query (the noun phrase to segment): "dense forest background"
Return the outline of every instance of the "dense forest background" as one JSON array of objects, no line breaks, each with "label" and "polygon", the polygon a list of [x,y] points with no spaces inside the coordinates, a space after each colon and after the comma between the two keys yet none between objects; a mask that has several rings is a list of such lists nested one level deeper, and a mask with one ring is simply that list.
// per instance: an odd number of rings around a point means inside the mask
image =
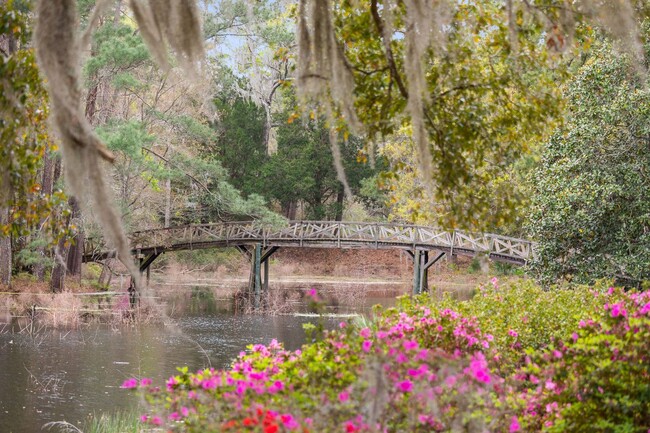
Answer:
[{"label": "dense forest background", "polygon": [[[543,20],[523,7],[513,11],[497,1],[460,2],[426,17],[434,22],[444,16],[444,42],[432,35],[426,48],[409,46],[408,29],[419,24],[398,8],[388,18],[391,2],[358,6],[343,1],[334,11],[333,20],[354,86],[354,120],[346,114],[346,100],[328,111],[326,101],[308,101],[296,81],[306,66],[299,61],[296,18],[301,13],[297,3],[287,0],[258,1],[218,0],[201,2],[206,60],[200,75],[190,77],[178,63],[161,70],[147,48],[126,1],[116,1],[104,8],[83,51],[83,104],[85,116],[116,160],[104,168],[126,231],[186,224],[255,219],[262,224],[282,224],[285,219],[381,221],[399,221],[531,238],[539,243],[532,273],[547,284],[559,281],[590,282],[597,278],[618,278],[635,286],[647,278],[650,255],[649,139],[646,2],[635,2],[617,23],[597,15],[592,27],[587,5],[569,21],[563,8],[550,1]],[[35,18],[31,1],[3,1],[0,6],[0,104],[1,110],[0,283],[10,285],[11,276],[25,271],[61,291],[66,275],[80,274],[83,238],[100,235],[95,208],[81,204],[67,193],[57,135],[48,129],[49,103],[47,85],[36,63],[31,35]],[[77,1],[81,32],[90,24],[95,4],[93,0]],[[409,50],[417,50],[421,66],[410,64]],[[421,106],[413,108],[415,92],[423,94]],[[345,126],[343,120],[364,125],[361,129]],[[389,23],[395,33],[406,36],[386,36]],[[345,180],[336,169],[338,161],[345,170]],[[330,89],[326,99],[336,99],[336,91]]]}]

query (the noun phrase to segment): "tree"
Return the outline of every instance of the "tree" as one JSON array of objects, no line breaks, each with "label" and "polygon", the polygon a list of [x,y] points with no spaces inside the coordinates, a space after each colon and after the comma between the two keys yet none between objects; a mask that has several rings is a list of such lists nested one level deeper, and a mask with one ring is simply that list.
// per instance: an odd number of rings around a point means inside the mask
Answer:
[{"label": "tree", "polygon": [[22,246],[28,247],[32,236],[39,232],[46,243],[55,243],[62,234],[61,219],[66,216],[65,198],[60,190],[52,190],[50,185],[44,189],[41,180],[41,173],[44,177],[43,159],[56,147],[47,133],[45,121],[48,115],[48,99],[36,63],[33,50],[29,46],[30,30],[26,6],[16,2],[1,2],[0,7],[0,77],[0,132],[0,238],[0,284],[9,285],[12,269],[12,237],[15,245],[18,239],[23,239]]},{"label": "tree", "polygon": [[[619,279],[622,283],[634,285],[650,277],[648,266],[650,259],[650,168],[650,96],[645,75],[639,75],[631,56],[620,56],[613,50],[610,42],[603,42],[587,59],[566,89],[567,113],[565,125],[555,132],[546,146],[538,169],[533,172],[530,181],[534,190],[529,225],[530,232],[538,244],[533,270],[542,281],[551,282],[561,279],[584,283],[603,277]],[[648,50],[647,34],[643,36]]]},{"label": "tree", "polygon": [[[281,118],[278,130],[278,152],[269,159],[262,169],[263,175],[263,194],[268,198],[279,202],[284,214],[290,218],[295,218],[296,203],[302,202],[306,204],[304,218],[318,220],[335,219],[341,221],[345,197],[343,185],[338,178],[334,165],[330,142],[329,132],[322,120],[314,119],[305,123],[294,119],[293,111]],[[364,143],[359,137],[351,136],[341,146],[341,159],[347,174],[349,185],[353,194],[359,194],[362,180],[373,176],[381,167],[373,168],[359,159]]]}]

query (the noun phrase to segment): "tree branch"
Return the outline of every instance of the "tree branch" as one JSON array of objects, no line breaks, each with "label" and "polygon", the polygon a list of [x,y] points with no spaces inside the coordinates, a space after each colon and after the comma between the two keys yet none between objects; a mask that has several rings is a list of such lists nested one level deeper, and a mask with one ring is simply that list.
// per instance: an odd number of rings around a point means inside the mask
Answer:
[{"label": "tree branch", "polygon": [[212,192],[204,183],[199,180],[194,176],[184,170],[176,164],[172,162],[167,158],[157,153],[151,149],[146,147],[142,147],[142,150],[146,151],[157,157],[167,163],[182,171],[184,175],[191,179],[204,189],[208,193],[212,194]]},{"label": "tree branch", "polygon": [[377,0],[372,0],[371,5],[371,13],[375,24],[382,40],[386,54],[386,58],[388,62],[388,66],[391,76],[395,81],[401,94],[404,98],[408,99],[408,92],[398,71],[390,44],[390,40],[387,40],[384,34],[384,26],[378,11]]}]

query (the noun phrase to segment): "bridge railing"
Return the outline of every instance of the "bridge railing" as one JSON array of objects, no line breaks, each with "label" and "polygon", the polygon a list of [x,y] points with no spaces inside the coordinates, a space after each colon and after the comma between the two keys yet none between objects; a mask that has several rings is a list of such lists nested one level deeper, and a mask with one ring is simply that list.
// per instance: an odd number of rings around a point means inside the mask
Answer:
[{"label": "bridge railing", "polygon": [[[358,247],[398,247],[412,249],[440,249],[450,253],[467,254],[483,253],[502,258],[524,263],[532,258],[534,245],[531,241],[490,234],[475,234],[458,231],[446,231],[424,226],[382,223],[317,221],[291,221],[286,226],[278,227],[263,226],[252,222],[234,222],[194,225],[147,230],[131,233],[129,236],[133,249],[188,249],[208,244],[237,245],[261,243],[265,246],[276,245],[299,246]],[[88,239],[85,248],[85,254],[91,254],[106,249],[101,243],[94,239]]]}]

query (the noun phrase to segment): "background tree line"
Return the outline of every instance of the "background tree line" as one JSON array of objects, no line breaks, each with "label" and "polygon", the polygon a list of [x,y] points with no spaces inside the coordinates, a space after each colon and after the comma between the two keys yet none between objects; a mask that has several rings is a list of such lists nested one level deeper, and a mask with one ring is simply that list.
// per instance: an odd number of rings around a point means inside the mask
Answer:
[{"label": "background tree line", "polygon": [[[578,1],[569,19],[563,2],[540,1],[535,14],[521,5],[512,8],[499,1],[452,2],[448,10],[424,17],[446,29],[438,46],[433,37],[419,54],[426,73],[420,88],[408,87],[421,78],[409,62],[409,39],[388,36],[419,25],[401,3],[371,1],[363,6],[344,1],[332,11],[331,21],[352,77],[355,116],[367,129],[357,134],[338,124],[346,107],[340,104],[327,116],[295,89],[297,71],[305,67],[297,57],[296,19],[304,2],[223,0],[205,2],[203,36],[208,55],[205,75],[189,80],[175,63],[169,71],[160,70],[149,53],[126,2],[116,1],[104,10],[84,52],[84,115],[116,158],[107,175],[127,230],[191,223],[249,219],[278,224],[283,218],[343,219],[348,207],[350,217],[394,220],[489,231],[531,238],[540,243],[533,273],[548,283],[560,279],[585,282],[601,277],[614,277],[637,283],[648,278],[647,144],[646,51],[634,48],[637,40],[643,46],[647,37],[647,1],[635,1],[618,11],[619,24],[607,20],[604,6]],[[79,275],[84,237],[100,235],[92,208],[82,213],[79,203],[67,198],[56,138],[47,132],[48,99],[34,59],[30,35],[33,17],[30,1],[3,1],[0,34],[2,85],[2,192],[0,210],[0,282],[8,285],[12,273],[26,271],[41,279],[50,278],[52,290],[61,290],[66,273]],[[334,167],[331,133],[334,127],[339,138],[341,160],[353,197],[347,197]],[[82,29],[88,25],[95,0],[77,1]],[[425,93],[422,125],[413,111],[413,90]],[[422,136],[426,139],[431,160],[423,165]]]}]

